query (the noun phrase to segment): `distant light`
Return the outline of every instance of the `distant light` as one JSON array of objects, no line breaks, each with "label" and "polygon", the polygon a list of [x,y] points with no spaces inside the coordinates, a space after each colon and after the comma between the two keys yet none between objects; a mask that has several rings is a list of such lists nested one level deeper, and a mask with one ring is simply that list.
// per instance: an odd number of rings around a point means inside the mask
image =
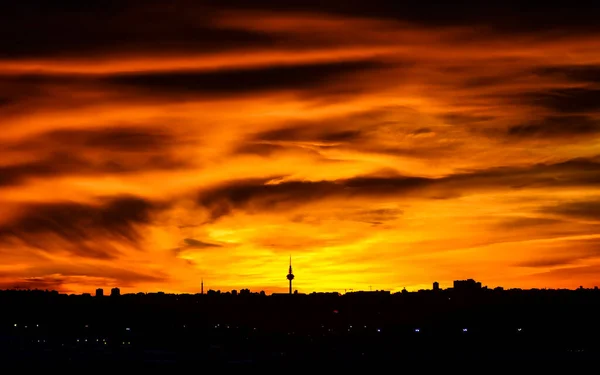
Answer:
[{"label": "distant light", "polygon": [[39,327],[39,324],[36,324],[36,327]]},{"label": "distant light", "polygon": [[17,324],[14,324],[14,327],[17,327]]},{"label": "distant light", "polygon": [[420,330],[421,329],[418,328],[414,329],[414,332],[420,332]]},{"label": "distant light", "polygon": [[81,340],[78,339],[75,341],[79,342]]},{"label": "distant light", "polygon": [[463,328],[462,330],[463,332],[467,332],[469,330],[467,328]]},{"label": "distant light", "polygon": [[381,332],[381,328],[380,330],[378,327],[377,332]]},{"label": "distant light", "polygon": [[104,341],[104,345],[107,345],[106,341],[105,343]]},{"label": "distant light", "polygon": [[85,339],[85,343],[86,342],[89,340]]},{"label": "distant light", "polygon": [[128,331],[132,330],[130,328],[126,328],[127,332]]},{"label": "distant light", "polygon": [[522,331],[522,328],[518,328],[517,331],[520,332]]},{"label": "distant light", "polygon": [[336,314],[338,313],[338,310],[333,310],[333,313]]},{"label": "distant light", "polygon": [[98,342],[99,342],[99,339],[95,340]]},{"label": "distant light", "polygon": [[352,328],[352,325],[350,325],[349,328]]}]

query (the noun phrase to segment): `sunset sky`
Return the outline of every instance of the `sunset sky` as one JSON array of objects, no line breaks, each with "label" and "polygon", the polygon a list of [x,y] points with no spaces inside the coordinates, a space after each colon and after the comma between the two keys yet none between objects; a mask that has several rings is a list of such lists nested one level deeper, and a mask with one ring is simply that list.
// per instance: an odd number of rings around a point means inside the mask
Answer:
[{"label": "sunset sky", "polygon": [[383,289],[393,291],[429,288],[434,280],[448,288],[455,279],[473,278],[491,287],[568,288],[600,286],[600,26],[598,10],[548,2],[542,10],[513,1],[446,1],[427,8],[424,1],[227,1],[50,1],[10,0],[0,6],[0,288],[52,289],[68,293],[81,293],[118,286],[124,292],[199,292],[202,277],[207,289],[285,292],[289,255],[292,259],[298,292]]}]

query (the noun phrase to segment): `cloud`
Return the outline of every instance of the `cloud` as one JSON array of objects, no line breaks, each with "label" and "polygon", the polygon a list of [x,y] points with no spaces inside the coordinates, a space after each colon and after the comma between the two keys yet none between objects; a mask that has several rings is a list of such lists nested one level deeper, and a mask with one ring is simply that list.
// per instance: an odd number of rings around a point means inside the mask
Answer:
[{"label": "cloud", "polygon": [[52,276],[50,277],[39,277],[17,278],[16,280],[8,281],[0,281],[0,290],[16,289],[25,290],[51,290],[67,292],[69,291],[65,289],[65,278],[56,276]]},{"label": "cloud", "polygon": [[[182,7],[151,2],[141,3],[135,0],[120,4],[113,1],[101,1],[94,5],[47,5],[42,2],[26,0],[24,5],[9,4],[0,6],[0,32],[14,37],[3,39],[0,43],[0,58],[52,57],[129,54],[142,51],[155,51],[164,54],[171,52],[184,52],[225,50],[234,48],[271,45],[272,39],[267,35],[256,32],[213,27],[209,24],[211,8],[190,3]],[[61,3],[73,2],[69,0]]]},{"label": "cloud", "polygon": [[[188,163],[175,157],[173,151],[187,143],[181,139],[176,140],[174,136],[161,129],[115,127],[114,128],[57,130],[16,141],[0,142],[0,149],[6,157],[13,155],[12,160],[27,160],[0,166],[0,186],[19,184],[34,178],[48,178],[69,175],[119,174],[133,172],[185,168]],[[29,160],[33,155],[38,160]],[[64,145],[68,145],[69,151],[65,150]]]},{"label": "cloud", "polygon": [[526,94],[521,99],[529,100],[534,105],[549,109],[555,113],[570,114],[578,114],[600,111],[600,90],[589,88],[566,88],[564,89],[558,89]]},{"label": "cloud", "polygon": [[59,144],[68,144],[71,148],[92,149],[100,149],[104,151],[124,151],[157,153],[162,151],[167,150],[171,147],[181,144],[182,140],[178,139],[164,129],[157,128],[153,129],[149,127],[130,127],[118,126],[120,127],[93,129],[79,129],[75,130],[69,129],[57,130],[37,136],[13,147],[21,149],[25,147],[46,148],[52,148]]},{"label": "cloud", "polygon": [[333,131],[326,129],[307,126],[297,126],[267,131],[256,135],[256,141],[288,141],[311,142],[328,142],[335,143],[340,142],[355,141],[361,138],[361,130],[349,130]]},{"label": "cloud", "polygon": [[[49,264],[41,266],[35,266],[16,272],[0,272],[0,289],[28,289],[55,290],[65,293],[72,292],[72,286],[84,285],[89,288],[89,292],[98,287],[106,287],[113,286],[128,287],[145,283],[163,283],[169,280],[168,275],[160,271],[147,272],[143,273],[105,265],[88,265],[82,264],[72,265]],[[7,279],[12,279],[12,281],[2,281]]]},{"label": "cloud", "polygon": [[578,266],[573,266],[554,269],[545,272],[535,273],[531,277],[541,281],[544,280],[551,280],[554,282],[559,282],[563,285],[569,285],[574,288],[582,284],[592,286],[597,286],[599,281],[597,276],[600,271],[600,266],[596,265],[582,265]]},{"label": "cloud", "polygon": [[571,201],[562,202],[556,205],[541,207],[540,212],[571,218],[595,221],[600,221],[600,198],[595,200]]},{"label": "cloud", "polygon": [[[569,243],[568,238],[598,234],[594,197],[600,183],[598,82],[598,6],[575,7],[552,3],[541,7],[509,1],[419,2],[289,0],[283,8],[271,0],[243,1],[101,1],[94,2],[25,0],[0,3],[0,59],[0,201],[0,251],[7,274],[0,282],[55,284],[63,290],[90,291],[96,285],[121,284],[131,291],[152,288],[176,291],[196,291],[203,276],[222,289],[248,287],[277,291],[290,249],[298,254],[298,285],[301,290],[367,287],[376,278],[384,289],[419,288],[435,279],[443,283],[466,277],[513,280],[514,285],[571,285],[560,275],[534,276],[548,268],[594,265],[594,243]],[[137,275],[118,274],[117,269],[132,271]],[[540,265],[515,269],[515,264]],[[594,275],[580,274],[589,283]],[[253,270],[241,276],[239,269]]]},{"label": "cloud", "polygon": [[600,68],[596,65],[576,65],[572,66],[566,65],[564,66],[548,66],[535,70],[536,73],[545,76],[549,76],[553,78],[557,78],[564,79],[565,81],[589,83],[592,82],[600,82]]},{"label": "cloud", "polygon": [[508,135],[512,137],[521,138],[550,137],[556,137],[583,136],[592,135],[600,132],[600,120],[589,116],[576,115],[574,116],[549,116],[540,120],[527,124],[522,124],[509,127],[508,131]]},{"label": "cloud", "polygon": [[0,239],[4,244],[17,240],[29,246],[49,251],[56,248],[55,240],[59,242],[58,248],[63,248],[73,255],[86,258],[107,259],[117,258],[118,252],[107,244],[106,240],[115,240],[135,244],[140,240],[141,236],[137,226],[150,223],[154,210],[159,210],[159,205],[153,203],[137,197],[121,197],[110,199],[95,205],[72,202],[47,203],[26,205],[20,208],[20,213],[0,226]]},{"label": "cloud", "polygon": [[101,81],[112,85],[142,90],[147,94],[208,96],[253,94],[258,92],[292,90],[303,90],[325,88],[330,89],[335,82],[342,83],[346,86],[351,86],[352,80],[342,81],[353,74],[368,71],[383,69],[385,65],[380,62],[368,60],[364,61],[345,61],[341,62],[308,64],[293,66],[276,66],[272,67],[208,72],[197,71],[127,74],[112,75]]},{"label": "cloud", "polygon": [[438,178],[431,178],[411,176],[360,176],[332,181],[294,181],[274,182],[275,178],[234,181],[199,192],[198,203],[202,206],[208,208],[211,213],[211,219],[215,220],[237,209],[243,209],[251,212],[268,210],[275,211],[288,209],[327,199],[349,199],[355,197],[370,197],[374,199],[385,197],[402,196],[414,196],[428,198],[451,197],[464,194],[471,194],[483,191],[500,191],[508,189],[521,189],[525,187],[548,188],[567,186],[595,186],[600,180],[600,164],[593,159],[574,159],[568,161],[552,164],[540,164],[529,167],[504,167],[458,173]]},{"label": "cloud", "polygon": [[[570,267],[571,266],[586,260],[600,257],[600,240],[596,238],[592,239],[576,240],[568,240],[562,243],[556,243],[551,245],[536,257],[517,264],[518,267],[540,268],[559,267],[553,270],[548,271],[545,275],[554,274],[568,274],[579,268],[584,269],[584,267]],[[560,268],[560,267],[569,266],[568,268]]]},{"label": "cloud", "polygon": [[186,238],[185,240],[184,238],[184,244],[185,242],[187,248],[201,249],[204,248],[222,247],[221,245],[217,244],[209,243],[190,238]]}]

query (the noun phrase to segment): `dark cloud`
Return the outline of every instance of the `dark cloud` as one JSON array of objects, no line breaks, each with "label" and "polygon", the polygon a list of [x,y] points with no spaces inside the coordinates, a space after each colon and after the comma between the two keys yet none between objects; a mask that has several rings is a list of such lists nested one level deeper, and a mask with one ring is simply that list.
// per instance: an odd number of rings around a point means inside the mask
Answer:
[{"label": "dark cloud", "polygon": [[578,201],[568,202],[563,202],[557,205],[540,208],[540,212],[551,214],[586,220],[599,221],[600,223],[600,198],[595,200]]},{"label": "dark cloud", "polygon": [[570,81],[590,83],[600,83],[600,66],[596,65],[575,65],[573,66],[553,66],[536,69],[535,73],[542,76],[549,76],[555,78],[562,78],[565,80]]},{"label": "dark cloud", "polygon": [[509,33],[518,33],[539,31],[560,30],[556,34],[568,33],[563,28],[568,27],[570,32],[581,32],[598,30],[596,18],[600,12],[600,6],[589,2],[575,6],[571,3],[558,1],[541,5],[527,4],[514,0],[494,0],[483,2],[475,0],[466,0],[458,2],[449,2],[441,0],[423,2],[416,0],[401,1],[385,0],[376,0],[367,2],[359,0],[336,0],[324,2],[317,0],[296,0],[286,1],[285,7],[279,7],[280,3],[273,0],[261,0],[250,3],[240,0],[209,0],[210,4],[233,9],[276,9],[281,12],[312,11],[344,16],[366,17],[410,22],[428,26],[468,26],[483,29],[492,29],[498,32]]},{"label": "dark cloud", "polygon": [[523,262],[516,265],[520,267],[537,268],[541,268],[561,266],[569,265],[574,263],[579,260],[585,259],[590,257],[575,257],[565,256],[565,257],[537,259]]},{"label": "dark cloud", "polygon": [[441,119],[445,122],[452,125],[463,126],[479,125],[488,122],[492,121],[497,118],[493,116],[476,115],[465,113],[452,112],[441,115]]},{"label": "dark cloud", "polygon": [[418,135],[431,134],[435,132],[429,128],[420,128],[411,132],[410,134],[414,135]]},{"label": "dark cloud", "polygon": [[129,159],[120,157],[96,159],[92,158],[85,158],[79,155],[68,153],[53,153],[45,158],[45,159],[0,167],[0,186],[14,185],[24,183],[29,179],[38,178],[47,178],[68,175],[82,175],[115,174],[125,173],[143,170],[155,170],[181,168],[187,165],[183,161],[173,160],[157,155],[149,157],[137,158]]},{"label": "dark cloud", "polygon": [[553,280],[569,280],[576,283],[580,283],[582,279],[583,280],[589,279],[591,277],[596,279],[593,283],[600,283],[600,277],[597,276],[600,274],[600,266],[596,265],[592,265],[586,266],[567,267],[555,269],[545,272],[539,273],[532,275],[532,277],[539,278],[547,278]]},{"label": "dark cloud", "polygon": [[131,127],[119,126],[121,127],[86,129],[66,129],[53,131],[41,134],[16,143],[0,145],[0,149],[11,150],[41,150],[54,149],[66,144],[72,149],[82,150],[91,149],[97,149],[105,151],[127,151],[159,153],[179,144],[183,140],[176,140],[173,135],[161,128],[143,127]]},{"label": "dark cloud", "polygon": [[519,137],[523,138],[534,137],[548,137],[583,136],[598,133],[600,133],[600,120],[592,117],[580,115],[574,115],[572,116],[550,116],[532,123],[516,125],[508,128],[508,135],[512,137]]},{"label": "dark cloud", "polygon": [[355,212],[350,212],[338,219],[348,219],[366,223],[374,225],[380,225],[386,222],[395,220],[404,213],[399,209],[365,209],[363,210],[359,210]]},{"label": "dark cloud", "polygon": [[252,142],[250,143],[245,143],[238,147],[233,151],[233,154],[246,155],[256,155],[265,157],[270,156],[276,153],[283,152],[289,150],[290,146],[266,143],[256,143]]},{"label": "dark cloud", "polygon": [[198,249],[207,248],[222,247],[221,245],[217,244],[209,243],[194,239],[190,238],[186,238],[185,240],[184,238],[184,244],[185,242],[187,248],[193,248]]},{"label": "dark cloud", "polygon": [[6,282],[0,282],[0,290],[18,289],[21,290],[53,290],[63,292],[68,292],[64,286],[65,282],[65,278],[53,276],[47,277],[24,277],[18,278],[14,281]]},{"label": "dark cloud", "polygon": [[[336,81],[341,82],[349,75],[360,72],[377,70],[384,68],[385,64],[374,61],[348,61],[346,62],[324,63],[314,63],[302,65],[232,70],[226,70],[211,72],[188,71],[184,72],[146,73],[120,74],[107,77],[101,82],[113,85],[138,89],[151,93],[155,92],[168,94],[219,95],[246,94],[264,91],[295,90],[319,88]],[[344,81],[346,85],[351,84]]]},{"label": "dark cloud", "polygon": [[0,58],[57,57],[71,56],[79,58],[83,56],[106,54],[128,54],[151,51],[161,55],[176,52],[200,53],[261,46],[265,47],[273,44],[273,38],[263,33],[217,27],[211,27],[209,20],[214,11],[197,3],[177,4],[152,1],[143,2],[127,0],[118,4],[111,1],[100,1],[93,5],[64,5],[65,1],[55,2],[61,5],[50,5],[46,2],[25,0],[23,5],[16,5],[17,1],[8,0],[0,5],[0,33],[7,37],[0,39]]},{"label": "dark cloud", "polygon": [[19,240],[31,246],[45,250],[54,247],[53,238],[59,238],[62,243],[70,245],[66,249],[78,256],[105,259],[109,259],[117,256],[112,248],[100,246],[108,239],[123,241],[135,244],[139,241],[140,237],[137,226],[141,224],[149,224],[153,214],[160,206],[140,198],[134,197],[122,197],[110,199],[98,205],[94,205],[71,202],[32,204],[22,207],[20,215],[8,222],[0,225],[0,242]]},{"label": "dark cloud", "polygon": [[[186,142],[184,139],[176,139],[166,131],[149,127],[141,128],[111,128],[79,130],[60,130],[46,133],[15,142],[0,143],[0,152],[21,154],[28,158],[32,155],[37,155],[37,160],[24,161],[19,163],[0,166],[0,186],[20,184],[29,179],[54,177],[73,174],[78,175],[117,174],[149,170],[179,169],[188,166],[188,162],[172,157],[172,151]],[[69,152],[63,150],[68,144]]]},{"label": "dark cloud", "polygon": [[361,130],[339,130],[339,131],[328,129],[324,127],[308,126],[296,126],[294,127],[290,127],[267,131],[256,135],[255,139],[259,141],[283,141],[316,142],[331,142],[333,143],[354,141],[360,139],[362,135]]},{"label": "dark cloud", "polygon": [[518,229],[526,227],[545,228],[551,226],[560,225],[564,225],[566,221],[556,219],[540,217],[518,217],[505,220],[499,223],[498,227],[509,230],[514,229]]},{"label": "dark cloud", "polygon": [[557,89],[533,93],[527,93],[516,100],[529,102],[533,105],[544,107],[556,113],[570,114],[585,113],[600,111],[600,90],[588,88],[568,88],[564,89]]},{"label": "dark cloud", "polygon": [[[455,2],[432,1],[426,2],[412,0],[399,2],[390,0],[369,1],[351,0],[333,0],[325,2],[316,0],[288,0],[284,6],[274,0],[261,0],[249,2],[242,0],[206,1],[180,0],[168,2],[151,0],[145,1],[131,0],[118,2],[102,0],[89,5],[77,4],[70,0],[48,2],[28,0],[6,0],[0,6],[0,34],[6,36],[0,40],[0,58],[12,58],[133,54],[143,52],[159,54],[178,53],[200,53],[257,48],[267,49],[277,46],[302,47],[311,42],[293,35],[275,34],[215,26],[211,21],[217,14],[221,16],[233,11],[275,11],[281,14],[296,12],[312,14],[315,18],[326,15],[370,18],[411,23],[427,27],[466,26],[476,29],[482,34],[488,29],[491,33],[506,34],[538,32],[553,37],[576,33],[594,32],[600,29],[597,22],[600,6],[588,2],[584,5],[545,3],[542,7],[515,1],[497,0],[483,2],[474,0]],[[311,40],[327,39],[327,35]],[[257,16],[256,23],[262,22]]]},{"label": "dark cloud", "polygon": [[[550,244],[551,247],[539,253],[537,257],[516,265],[520,267],[526,267],[537,268],[550,267],[571,266],[582,260],[596,258],[600,257],[600,239],[596,238],[584,239],[569,240],[562,242]],[[559,268],[543,273],[547,276],[554,273],[563,274],[568,274],[572,271],[567,270],[574,270],[574,273],[578,273],[577,269],[586,267],[571,267],[567,268]]]},{"label": "dark cloud", "polygon": [[52,265],[36,267],[31,268],[26,271],[27,275],[59,275],[66,278],[80,277],[84,276],[105,279],[119,284],[120,286],[125,287],[142,282],[163,282],[169,279],[165,272],[155,270],[148,273],[142,273],[127,269],[102,265],[87,265],[79,264],[77,265],[62,266],[60,265]]},{"label": "dark cloud", "polygon": [[389,176],[365,176],[333,181],[288,181],[280,183],[268,183],[274,178],[235,181],[200,192],[198,203],[210,211],[210,220],[215,220],[238,209],[249,211],[282,210],[329,198],[349,199],[355,197],[369,197],[373,198],[400,195],[414,195],[426,198],[448,198],[480,191],[531,188],[548,188],[570,186],[596,186],[600,181],[600,163],[593,159],[575,159],[553,164],[539,164],[528,167],[503,167],[459,173],[440,178],[431,178],[393,175]]},{"label": "dark cloud", "polygon": [[[522,267],[540,268],[547,267],[567,266],[575,264],[579,261],[594,258],[600,257],[600,239],[571,240],[555,245],[557,248],[544,251],[539,257],[517,264],[517,266]],[[561,268],[550,271],[547,273],[571,273],[567,270],[576,270],[583,267],[573,267],[569,268]]]},{"label": "dark cloud", "polygon": [[[63,292],[68,292],[68,284],[84,284],[88,283],[94,287],[104,284],[107,285],[118,285],[121,287],[129,287],[140,283],[151,282],[163,282],[168,281],[168,276],[163,272],[155,271],[151,274],[143,273],[115,267],[100,265],[93,266],[81,264],[67,266],[55,265],[51,265],[32,267],[19,271],[0,272],[0,277],[13,279],[16,281],[0,283],[0,289],[42,289],[57,290]],[[85,278],[94,278],[86,283]]]},{"label": "dark cloud", "polygon": [[[183,241],[183,246],[178,247],[171,250],[175,256],[178,256],[182,253],[188,250],[197,250],[221,248],[223,245],[201,241],[196,239],[190,238],[185,238]],[[190,260],[186,260],[190,264],[194,264],[196,263]]]},{"label": "dark cloud", "polygon": [[329,198],[348,198],[364,196],[373,196],[405,193],[426,187],[434,181],[426,178],[412,177],[392,177],[388,178],[370,177],[359,177],[346,180],[332,181],[318,181],[312,182],[292,181],[268,185],[267,180],[252,180],[236,181],[201,193],[198,202],[210,211],[210,219],[215,220],[232,212],[237,209],[243,209],[249,211],[282,210]]}]

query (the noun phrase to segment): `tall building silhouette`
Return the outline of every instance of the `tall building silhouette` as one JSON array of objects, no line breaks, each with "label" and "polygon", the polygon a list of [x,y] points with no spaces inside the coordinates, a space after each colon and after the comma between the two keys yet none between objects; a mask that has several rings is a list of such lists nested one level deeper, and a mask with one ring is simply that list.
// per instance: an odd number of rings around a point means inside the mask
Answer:
[{"label": "tall building silhouette", "polygon": [[291,296],[292,292],[292,281],[294,278],[295,277],[293,273],[292,272],[291,255],[290,257],[289,269],[288,273],[287,278],[289,281],[289,293]]},{"label": "tall building silhouette", "polygon": [[204,294],[204,286],[203,279],[201,279],[201,294]]},{"label": "tall building silhouette", "polygon": [[102,288],[98,288],[97,290],[96,288],[96,297],[103,297],[104,295],[104,290]]}]

